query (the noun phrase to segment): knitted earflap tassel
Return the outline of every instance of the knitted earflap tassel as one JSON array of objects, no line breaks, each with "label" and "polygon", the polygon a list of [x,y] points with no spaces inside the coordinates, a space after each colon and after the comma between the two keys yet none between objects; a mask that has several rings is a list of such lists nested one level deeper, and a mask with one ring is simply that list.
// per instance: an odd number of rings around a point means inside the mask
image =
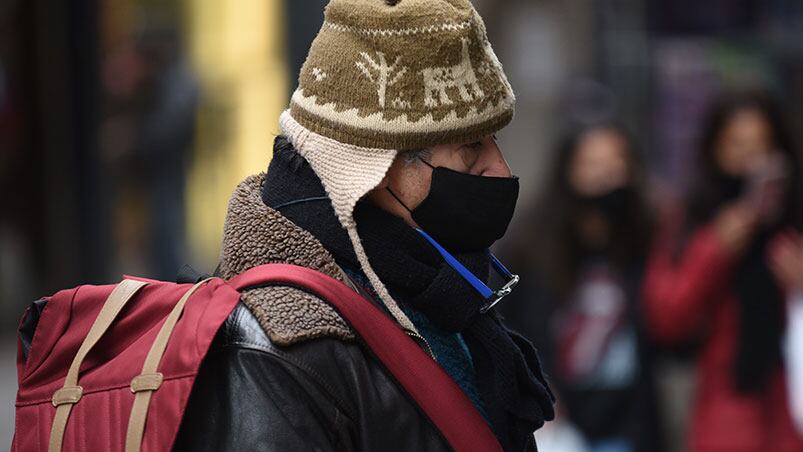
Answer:
[{"label": "knitted earflap tassel", "polygon": [[441,144],[473,142],[503,129],[513,118],[515,97],[503,69],[488,40],[483,21],[469,0],[331,0],[325,10],[323,26],[313,42],[298,79],[298,86],[291,98],[289,108],[279,117],[282,131],[309,163],[325,188],[340,223],[347,231],[363,271],[388,310],[402,327],[411,331],[416,330],[372,268],[357,231],[352,214],[357,202],[381,183],[399,151],[428,148]]},{"label": "knitted earflap tassel", "polygon": [[[304,156],[320,179],[328,195],[340,223],[346,229],[355,252],[363,271],[384,304],[402,328],[412,332],[419,333],[414,325],[402,311],[372,268],[359,237],[353,217],[353,211],[357,201],[380,183],[395,159],[396,151],[366,148],[342,143],[308,130],[297,122],[286,110],[280,117],[280,125],[282,130],[300,154]],[[352,162],[347,166],[342,162]]]}]

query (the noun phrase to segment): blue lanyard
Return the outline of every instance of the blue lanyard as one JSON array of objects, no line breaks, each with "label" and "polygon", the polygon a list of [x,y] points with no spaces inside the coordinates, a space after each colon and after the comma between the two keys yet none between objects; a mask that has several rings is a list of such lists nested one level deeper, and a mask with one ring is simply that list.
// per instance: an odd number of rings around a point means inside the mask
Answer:
[{"label": "blue lanyard", "polygon": [[417,231],[441,254],[445,261],[485,299],[485,306],[480,310],[483,314],[492,308],[503,298],[511,293],[520,280],[519,276],[511,273],[494,255],[489,253],[492,267],[505,279],[506,283],[503,287],[496,291],[494,291],[472,273],[450,253],[428,234],[423,230],[416,228]]}]

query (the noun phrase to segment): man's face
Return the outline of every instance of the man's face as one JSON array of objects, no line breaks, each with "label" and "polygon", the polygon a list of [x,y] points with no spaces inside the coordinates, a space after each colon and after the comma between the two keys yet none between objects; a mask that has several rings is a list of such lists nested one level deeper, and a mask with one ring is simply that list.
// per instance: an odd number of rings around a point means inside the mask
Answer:
[{"label": "man's face", "polygon": [[[369,200],[384,210],[404,219],[409,225],[417,227],[409,212],[387,191],[388,187],[400,198],[409,209],[414,210],[429,194],[432,178],[432,169],[418,159],[411,159],[402,152],[396,159],[381,184],[367,195]],[[439,145],[434,147],[421,157],[435,167],[443,167],[466,174],[494,177],[511,177],[511,171],[493,135],[489,135],[475,142]]]}]

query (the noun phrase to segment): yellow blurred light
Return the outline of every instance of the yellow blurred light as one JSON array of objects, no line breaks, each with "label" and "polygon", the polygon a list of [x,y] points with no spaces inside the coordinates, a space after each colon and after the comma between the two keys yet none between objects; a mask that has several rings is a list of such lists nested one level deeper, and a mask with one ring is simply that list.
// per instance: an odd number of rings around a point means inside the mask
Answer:
[{"label": "yellow blurred light", "polygon": [[278,132],[278,117],[287,104],[288,81],[284,45],[284,13],[282,0],[241,0],[225,2],[213,2],[205,0],[186,0],[186,9],[191,57],[201,80],[203,98],[199,114],[194,159],[188,184],[188,235],[195,262],[213,266],[217,259],[228,199],[236,185],[246,176],[265,170],[271,156],[273,138]]}]

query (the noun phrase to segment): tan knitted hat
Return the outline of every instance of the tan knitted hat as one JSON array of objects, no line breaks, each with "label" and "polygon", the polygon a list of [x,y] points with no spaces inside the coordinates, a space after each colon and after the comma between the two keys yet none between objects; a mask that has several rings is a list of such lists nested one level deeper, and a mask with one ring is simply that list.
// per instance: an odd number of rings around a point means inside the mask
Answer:
[{"label": "tan knitted hat", "polygon": [[505,127],[512,120],[515,98],[501,66],[488,41],[483,21],[468,0],[332,0],[326,8],[323,26],[313,43],[299,77],[299,85],[292,97],[289,109],[281,115],[280,124],[283,132],[306,159],[323,183],[341,223],[347,230],[364,271],[394,317],[407,329],[416,330],[401,311],[373,270],[364,251],[353,220],[353,211],[357,201],[380,183],[400,150],[428,148],[440,144],[476,141]]}]

